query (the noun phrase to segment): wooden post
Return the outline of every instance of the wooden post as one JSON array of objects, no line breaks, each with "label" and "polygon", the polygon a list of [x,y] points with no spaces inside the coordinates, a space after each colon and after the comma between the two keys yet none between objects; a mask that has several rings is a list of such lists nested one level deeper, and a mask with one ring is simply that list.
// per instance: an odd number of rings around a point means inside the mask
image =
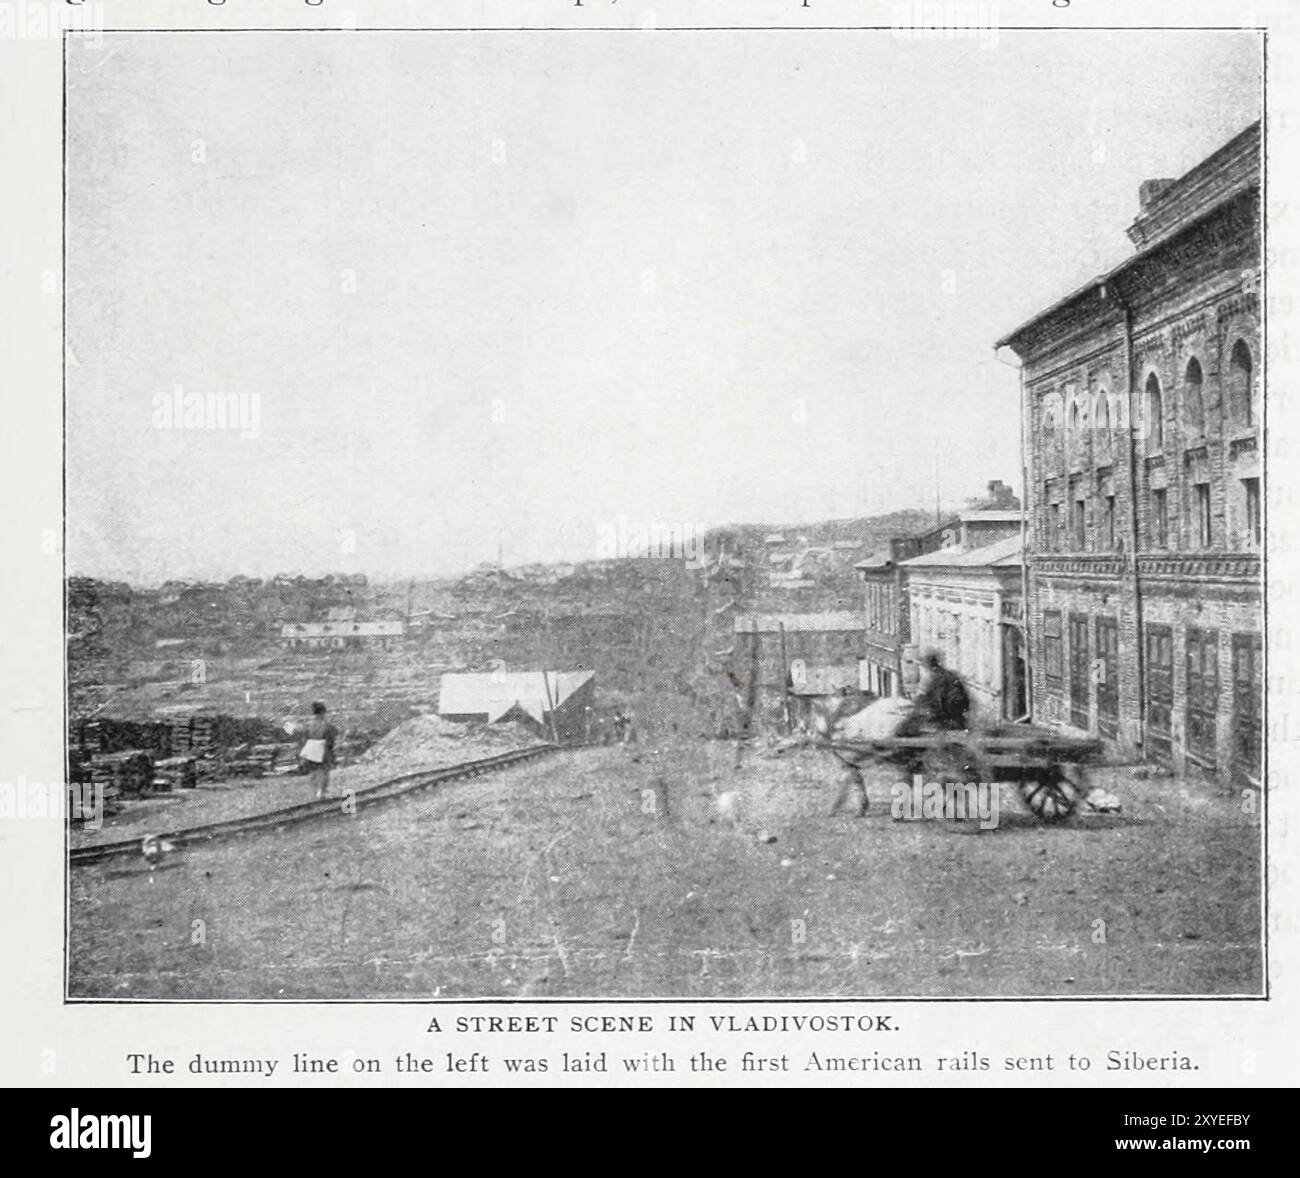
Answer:
[{"label": "wooden post", "polygon": [[552,698],[549,682],[548,672],[543,668],[542,673],[547,702],[547,706],[553,743],[560,744],[555,714],[555,705]]},{"label": "wooden post", "polygon": [[747,632],[749,643],[749,667],[748,680],[745,686],[742,707],[741,732],[736,742],[734,766],[737,770],[741,767],[744,751],[752,735],[754,711],[757,703],[758,691],[758,640],[757,621],[753,629]]},{"label": "wooden post", "polygon": [[791,732],[792,724],[790,693],[790,680],[787,650],[785,625],[783,621],[779,623],[780,650],[782,670],[783,706],[784,728],[787,735]]}]

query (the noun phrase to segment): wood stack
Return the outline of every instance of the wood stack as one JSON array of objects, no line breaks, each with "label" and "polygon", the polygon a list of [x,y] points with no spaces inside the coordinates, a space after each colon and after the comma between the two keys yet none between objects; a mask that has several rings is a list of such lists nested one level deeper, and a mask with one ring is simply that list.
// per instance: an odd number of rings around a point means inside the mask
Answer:
[{"label": "wood stack", "polygon": [[218,721],[218,717],[199,715],[195,715],[190,718],[190,749],[197,750],[210,748],[214,742]]},{"label": "wood stack", "polygon": [[254,746],[247,742],[226,747],[210,759],[211,771],[208,775],[218,778],[261,777],[268,766],[265,758],[254,755]]},{"label": "wood stack", "polygon": [[76,741],[80,748],[91,754],[104,751],[104,736],[102,725],[96,721],[91,721],[80,724],[77,732]]},{"label": "wood stack", "polygon": [[192,757],[174,756],[157,761],[154,766],[153,788],[161,792],[169,792],[177,788],[190,789],[195,788],[197,784],[196,760]]},{"label": "wood stack", "polygon": [[147,792],[151,789],[154,777],[154,765],[152,756],[144,750],[135,749],[118,752],[97,754],[91,758],[89,776],[92,784],[105,786],[106,797],[110,787],[125,795],[136,795]]},{"label": "wood stack", "polygon": [[171,756],[180,756],[190,751],[192,747],[190,726],[191,716],[173,716],[165,722],[169,733],[168,749]]},{"label": "wood stack", "polygon": [[249,751],[249,758],[261,765],[263,774],[282,774],[296,770],[297,764],[298,744],[279,742],[275,743],[253,745]]}]

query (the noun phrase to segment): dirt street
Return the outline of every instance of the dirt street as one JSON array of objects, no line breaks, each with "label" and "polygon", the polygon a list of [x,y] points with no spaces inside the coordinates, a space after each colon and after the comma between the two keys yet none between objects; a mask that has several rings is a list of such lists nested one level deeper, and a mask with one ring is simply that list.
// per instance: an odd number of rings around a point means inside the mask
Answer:
[{"label": "dirt street", "polygon": [[732,745],[701,741],[676,750],[578,749],[488,777],[461,782],[375,812],[176,852],[151,874],[143,862],[119,860],[71,871],[70,997],[322,999],[326,998],[891,996],[1257,994],[1261,989],[1259,815],[1207,785],[1109,771],[1104,781],[1124,802],[1121,816],[1090,815],[1053,827],[1033,820],[1007,791],[997,828],[974,835],[938,821],[893,821],[888,774],[869,778],[872,811],[866,818],[827,815],[841,784],[841,769],[825,752],[802,748],[777,757],[752,751],[736,771]]}]

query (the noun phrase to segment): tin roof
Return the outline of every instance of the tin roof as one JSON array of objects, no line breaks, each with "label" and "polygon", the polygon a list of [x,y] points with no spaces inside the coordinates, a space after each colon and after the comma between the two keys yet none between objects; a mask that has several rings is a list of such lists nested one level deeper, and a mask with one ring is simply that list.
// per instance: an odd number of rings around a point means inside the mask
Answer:
[{"label": "tin roof", "polygon": [[1022,544],[1020,536],[1012,536],[988,545],[972,548],[948,548],[925,554],[900,562],[900,567],[907,569],[934,568],[1019,567],[1022,562]]},{"label": "tin roof", "polygon": [[489,721],[495,721],[517,705],[539,722],[550,709],[547,702],[548,686],[551,701],[558,706],[594,677],[594,671],[544,672],[447,673],[440,678],[439,715],[486,715]]}]

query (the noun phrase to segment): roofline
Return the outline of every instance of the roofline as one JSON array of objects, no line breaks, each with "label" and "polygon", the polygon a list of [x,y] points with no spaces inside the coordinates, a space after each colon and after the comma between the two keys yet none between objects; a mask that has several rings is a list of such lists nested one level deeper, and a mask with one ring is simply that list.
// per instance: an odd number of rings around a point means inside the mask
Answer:
[{"label": "roofline", "polygon": [[[977,562],[961,563],[931,562],[915,566],[916,569],[921,569],[977,571],[995,571],[999,569],[1005,569],[1010,570],[1022,567],[1024,563],[1023,554],[1017,554],[1013,557],[1004,557],[992,562]],[[910,565],[910,561],[902,564]],[[909,568],[909,572],[914,571]]]},{"label": "roofline", "polygon": [[[997,541],[992,544],[955,550],[940,549],[899,562],[900,568],[958,569],[976,570],[981,569],[1015,568],[1023,565],[1025,561],[1023,542],[1018,535]],[[961,559],[970,558],[1011,543],[1015,544],[1007,551],[991,560]],[[951,551],[954,559],[946,561],[933,559]]]},{"label": "roofline", "polygon": [[[1014,347],[1013,341],[1035,326],[1076,301],[1086,294],[1104,286],[1138,263],[1152,256],[1162,248],[1204,222],[1246,192],[1260,188],[1262,179],[1257,175],[1223,193],[1221,197],[1189,219],[1175,231],[1153,242],[1131,254],[1109,270],[1077,287],[1000,338],[994,345],[995,350],[1008,346]],[[1257,120],[1178,178],[1177,183],[1189,176],[1251,131],[1258,124]]]}]

